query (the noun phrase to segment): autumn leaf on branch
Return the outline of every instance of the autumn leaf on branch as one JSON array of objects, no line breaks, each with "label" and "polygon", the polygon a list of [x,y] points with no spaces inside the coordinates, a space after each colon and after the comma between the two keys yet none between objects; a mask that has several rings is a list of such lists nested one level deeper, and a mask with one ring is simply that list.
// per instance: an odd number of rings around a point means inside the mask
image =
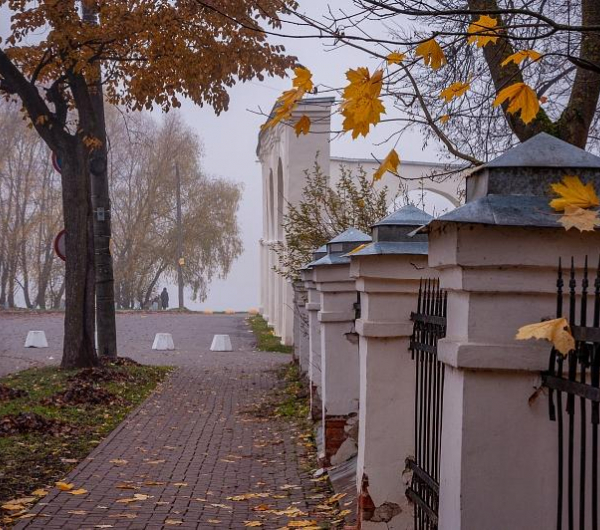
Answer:
[{"label": "autumn leaf on branch", "polygon": [[294,127],[297,136],[300,136],[300,134],[307,134],[310,132],[311,122],[310,118],[304,114],[296,123]]},{"label": "autumn leaf on branch", "polygon": [[570,331],[570,327],[565,317],[555,319],[528,325],[519,328],[518,332],[515,338],[518,340],[525,340],[534,338],[545,340],[552,342],[554,348],[562,354],[566,355],[575,348],[575,341]]},{"label": "autumn leaf on branch", "polygon": [[303,67],[297,67],[294,69],[295,77],[293,80],[293,86],[302,90],[305,92],[310,92],[314,89],[314,85],[312,79],[312,73],[307,68]]},{"label": "autumn leaf on branch", "polygon": [[579,176],[564,176],[562,182],[551,184],[551,188],[554,193],[559,196],[550,202],[550,206],[557,211],[564,211],[567,206],[576,207],[584,209],[600,206],[600,201],[591,182],[584,185]]},{"label": "autumn leaf on branch", "polygon": [[395,149],[392,149],[386,157],[379,167],[375,172],[373,176],[373,181],[379,181],[387,171],[394,173],[397,171],[397,168],[400,163],[400,159]]},{"label": "autumn leaf on branch", "polygon": [[444,124],[448,122],[450,118],[451,117],[447,114],[443,115],[439,118],[440,123]]},{"label": "autumn leaf on branch", "polygon": [[516,52],[512,54],[503,61],[502,60],[501,66],[506,66],[512,62],[518,65],[522,63],[524,60],[529,59],[533,62],[538,61],[542,56],[542,54],[534,50],[529,49],[527,50],[521,50]]},{"label": "autumn leaf on branch", "polygon": [[294,69],[295,76],[292,82],[294,88],[286,91],[277,99],[276,107],[273,114],[270,118],[261,128],[264,129],[271,128],[283,121],[290,119],[294,110],[305,93],[313,90],[312,73],[306,68],[302,67],[298,67]]},{"label": "autumn leaf on branch", "polygon": [[352,130],[352,138],[355,139],[360,135],[366,136],[369,132],[370,126],[379,123],[381,114],[386,112],[380,97],[382,88],[383,70],[376,70],[371,77],[368,67],[360,67],[355,70],[351,69],[345,74],[350,84],[344,89],[340,111],[344,117],[343,130],[347,132]]},{"label": "autumn leaf on branch", "polygon": [[572,228],[577,228],[580,232],[589,231],[594,231],[596,226],[600,226],[600,219],[598,216],[598,211],[571,206],[565,206],[564,214],[558,221],[568,230]]},{"label": "autumn leaf on branch", "polygon": [[483,47],[489,43],[495,44],[500,37],[500,36],[497,30],[498,23],[497,19],[486,15],[481,15],[478,20],[470,24],[467,30],[469,36],[467,42],[470,44],[476,44],[477,47]]},{"label": "autumn leaf on branch", "polygon": [[431,66],[432,70],[436,70],[443,66],[447,61],[443,50],[434,38],[432,38],[422,43],[416,48],[415,53],[417,57],[423,57],[424,65]]},{"label": "autumn leaf on branch", "polygon": [[440,92],[440,98],[444,99],[448,103],[453,99],[461,96],[465,94],[469,90],[470,86],[470,82],[460,82],[460,81],[452,84]]},{"label": "autumn leaf on branch", "polygon": [[386,60],[388,65],[397,64],[401,64],[405,57],[405,54],[404,54],[400,52],[393,52],[388,55],[387,54]]},{"label": "autumn leaf on branch", "polygon": [[539,111],[539,101],[536,92],[530,87],[524,83],[519,82],[502,89],[494,101],[492,106],[497,107],[507,101],[509,102],[507,110],[508,113],[514,114],[520,111],[520,118],[526,124],[530,123],[537,115]]}]

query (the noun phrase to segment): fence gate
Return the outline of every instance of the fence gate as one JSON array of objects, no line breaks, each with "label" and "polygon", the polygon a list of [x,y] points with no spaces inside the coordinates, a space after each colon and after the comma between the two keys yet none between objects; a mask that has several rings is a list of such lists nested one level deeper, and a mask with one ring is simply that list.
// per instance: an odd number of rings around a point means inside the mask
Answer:
[{"label": "fence gate", "polygon": [[550,419],[557,422],[558,440],[558,450],[557,529],[598,530],[598,506],[600,502],[598,486],[598,435],[600,394],[600,260],[591,289],[586,258],[582,277],[577,281],[573,258],[568,275],[568,292],[563,294],[564,283],[562,266],[559,260],[557,287],[557,317],[563,317],[563,297],[568,294],[568,319],[576,344],[575,350],[565,357],[555,350],[551,352],[548,372],[543,377],[544,385],[549,388],[549,409]]},{"label": "fence gate", "polygon": [[412,472],[412,481],[405,494],[414,502],[414,525],[416,530],[436,530],[438,523],[440,454],[442,417],[444,374],[444,365],[437,359],[437,339],[444,338],[446,331],[447,293],[440,289],[439,280],[422,280],[419,289],[417,312],[411,313],[411,319],[414,323],[410,346],[412,357],[415,362],[416,389],[415,396],[415,459],[407,459],[406,464]]}]

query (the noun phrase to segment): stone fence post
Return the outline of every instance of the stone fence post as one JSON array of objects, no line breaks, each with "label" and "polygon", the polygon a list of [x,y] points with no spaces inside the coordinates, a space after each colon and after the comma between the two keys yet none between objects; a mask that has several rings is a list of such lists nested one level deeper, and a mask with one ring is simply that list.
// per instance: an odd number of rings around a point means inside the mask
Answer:
[{"label": "stone fence post", "polygon": [[545,341],[514,341],[515,333],[521,326],[554,317],[556,309],[556,272],[559,257],[570,260],[573,255],[576,265],[581,266],[587,254],[597,260],[600,247],[600,232],[566,231],[557,221],[559,216],[550,209],[547,191],[551,182],[559,182],[564,174],[580,175],[583,181],[600,181],[600,159],[545,134],[541,134],[513,149],[470,175],[467,182],[467,204],[429,224],[429,265],[439,271],[442,287],[448,291],[447,336],[438,343],[438,357],[445,365],[441,449],[439,530],[545,530],[556,527],[557,477],[557,424],[549,420],[547,396],[540,392],[542,370],[547,370],[551,346]]},{"label": "stone fence post", "polygon": [[337,465],[347,460],[356,454],[358,409],[359,402],[358,353],[358,343],[354,328],[355,312],[354,305],[357,299],[354,280],[349,277],[350,259],[342,256],[361,244],[370,242],[370,236],[351,228],[327,243],[328,254],[320,260],[313,263],[314,274],[313,279],[320,296],[320,309],[318,317],[321,328],[321,387],[323,430],[323,449],[322,460],[324,465]]},{"label": "stone fence post", "polygon": [[366,530],[413,529],[413,507],[404,493],[407,487],[406,458],[414,455],[415,368],[409,349],[409,342],[412,332],[411,311],[416,310],[420,279],[424,277],[437,278],[437,272],[427,268],[427,236],[421,235],[410,237],[406,235],[429,221],[432,217],[411,205],[399,209],[373,227],[373,243],[351,254],[351,276],[356,279],[356,288],[360,295],[360,317],[355,324],[359,335],[360,381],[359,434],[357,474],[359,528]]}]

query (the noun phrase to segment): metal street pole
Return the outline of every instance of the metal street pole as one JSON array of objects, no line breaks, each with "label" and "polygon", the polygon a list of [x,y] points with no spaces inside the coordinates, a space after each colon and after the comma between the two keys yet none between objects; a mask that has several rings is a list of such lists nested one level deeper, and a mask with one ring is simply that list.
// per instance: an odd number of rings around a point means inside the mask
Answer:
[{"label": "metal street pole", "polygon": [[178,297],[179,309],[184,309],[184,292],[183,269],[184,262],[183,251],[182,215],[181,196],[181,181],[178,164],[175,164],[176,180],[176,189],[177,211],[177,243],[178,265]]}]

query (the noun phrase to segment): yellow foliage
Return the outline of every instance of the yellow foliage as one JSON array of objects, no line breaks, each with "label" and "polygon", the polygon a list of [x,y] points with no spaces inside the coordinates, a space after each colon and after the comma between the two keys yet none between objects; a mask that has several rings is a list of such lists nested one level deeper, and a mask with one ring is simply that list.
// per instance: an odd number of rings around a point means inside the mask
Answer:
[{"label": "yellow foliage", "polygon": [[551,186],[552,191],[559,196],[550,202],[550,206],[557,211],[564,211],[568,206],[586,209],[586,208],[595,207],[600,205],[600,201],[591,182],[585,185],[578,176],[564,176],[561,183],[553,183]]},{"label": "yellow foliage", "polygon": [[292,80],[293,88],[284,92],[277,100],[276,107],[273,114],[267,122],[261,127],[265,129],[273,127],[279,123],[290,119],[294,110],[305,93],[313,89],[312,74],[309,70],[303,67],[297,67],[294,71],[296,77]]},{"label": "yellow foliage", "polygon": [[529,59],[534,62],[539,60],[542,56],[540,53],[534,50],[529,49],[527,50],[521,50],[516,52],[512,54],[503,61],[502,60],[501,66],[505,66],[512,62],[518,65],[522,63],[524,60]]},{"label": "yellow foliage", "polygon": [[425,65],[431,66],[432,70],[437,70],[447,62],[445,55],[442,49],[435,39],[432,38],[420,44],[415,50],[416,56],[423,57]]},{"label": "yellow foliage", "polygon": [[460,81],[452,84],[446,88],[442,90],[440,94],[440,98],[444,99],[448,103],[453,99],[461,96],[465,94],[469,90],[470,86],[470,82],[460,82]]},{"label": "yellow foliage", "polygon": [[478,20],[470,24],[466,32],[469,34],[468,41],[469,44],[475,44],[479,47],[483,47],[489,43],[496,43],[500,36],[497,30],[498,21],[494,18],[486,15],[481,15]]},{"label": "yellow foliage", "polygon": [[568,321],[564,317],[533,324],[527,325],[520,328],[515,338],[518,340],[525,340],[533,338],[547,340],[551,342],[556,350],[565,355],[575,348],[575,341],[570,331]]},{"label": "yellow foliage", "polygon": [[594,231],[595,227],[600,226],[600,219],[596,210],[592,210],[571,206],[566,206],[564,215],[558,221],[568,230],[572,228],[577,228],[580,232],[589,231]]},{"label": "yellow foliage", "polygon": [[506,112],[513,114],[520,111],[520,118],[526,125],[530,122],[537,116],[539,109],[539,101],[537,95],[534,90],[524,83],[519,82],[502,89],[494,101],[492,106],[496,107],[508,100],[509,104]]},{"label": "yellow foliage", "polygon": [[447,114],[442,116],[439,119],[439,121],[443,124],[447,123],[451,117]]},{"label": "yellow foliage", "polygon": [[344,118],[343,131],[352,131],[352,139],[356,138],[360,135],[366,136],[370,130],[370,126],[379,123],[381,114],[386,112],[380,97],[383,81],[382,82],[383,72],[379,69],[371,75],[367,67],[360,67],[355,70],[351,69],[346,74],[349,84],[344,90],[340,110]]},{"label": "yellow foliage", "polygon": [[296,123],[294,127],[297,137],[301,134],[307,134],[310,132],[311,122],[310,118],[304,114]]},{"label": "yellow foliage", "polygon": [[308,68],[302,67],[295,67],[294,72],[296,77],[293,80],[293,87],[301,89],[305,92],[311,92],[314,87],[312,80],[312,74]]},{"label": "yellow foliage", "polygon": [[375,172],[373,176],[373,181],[379,181],[383,176],[386,172],[390,172],[395,173],[400,163],[399,157],[395,149],[392,149],[386,157],[379,167]]},{"label": "yellow foliage", "polygon": [[63,481],[59,481],[55,483],[55,484],[58,489],[62,491],[69,491],[73,489],[75,484],[71,483],[67,483]]},{"label": "yellow foliage", "polygon": [[405,54],[404,54],[400,52],[393,52],[388,55],[387,54],[386,60],[388,65],[397,64],[401,64],[405,57]]}]

